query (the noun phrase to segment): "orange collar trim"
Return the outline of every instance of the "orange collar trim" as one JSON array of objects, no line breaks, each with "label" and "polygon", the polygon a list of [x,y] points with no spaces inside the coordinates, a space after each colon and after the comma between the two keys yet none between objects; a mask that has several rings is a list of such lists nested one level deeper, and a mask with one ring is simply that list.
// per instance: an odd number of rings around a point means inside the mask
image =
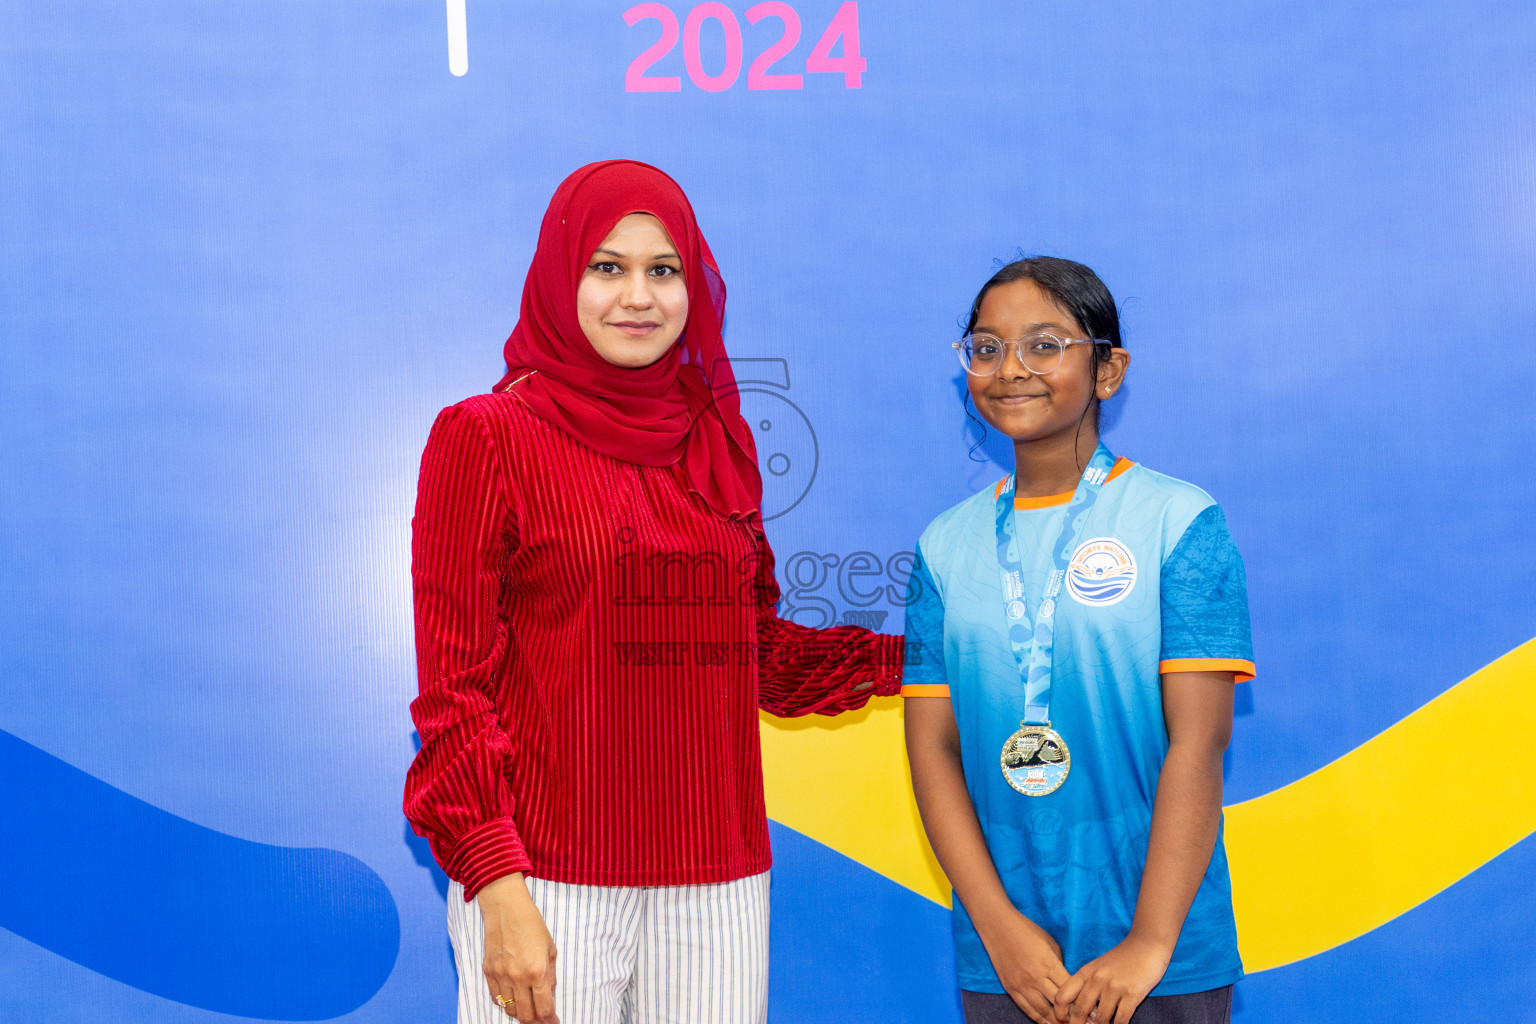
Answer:
[{"label": "orange collar trim", "polygon": [[[1073,496],[1073,490],[1059,494],[1036,497],[1014,497],[1014,510],[1032,510],[1053,507],[1068,504]],[[1133,461],[1121,456],[1112,468],[1106,479],[1106,484],[1121,475],[1135,465]],[[994,501],[1000,496],[1008,478],[1004,477],[994,488]]]}]

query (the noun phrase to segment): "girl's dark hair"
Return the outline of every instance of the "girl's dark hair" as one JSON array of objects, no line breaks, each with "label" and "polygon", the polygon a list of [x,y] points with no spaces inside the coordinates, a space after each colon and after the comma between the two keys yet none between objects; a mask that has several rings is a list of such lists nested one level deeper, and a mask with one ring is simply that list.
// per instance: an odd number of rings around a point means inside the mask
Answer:
[{"label": "girl's dark hair", "polygon": [[[1045,256],[1035,256],[1016,260],[1000,267],[984,284],[973,301],[965,325],[966,336],[975,330],[983,300],[993,287],[1022,280],[1032,281],[1049,295],[1058,306],[1072,317],[1091,339],[1107,341],[1117,348],[1123,347],[1118,312],[1114,299],[1108,288],[1091,268],[1070,260]],[[1094,345],[1089,375],[1096,383],[1103,358],[1102,347]],[[1095,387],[1088,411],[1097,425],[1100,404]],[[981,444],[979,440],[972,448],[971,457],[975,460],[975,448]],[[967,416],[976,419],[967,408]]]},{"label": "girl's dark hair", "polygon": [[1022,280],[1031,280],[1042,289],[1094,339],[1109,341],[1115,347],[1122,347],[1118,312],[1112,294],[1092,269],[1080,263],[1055,257],[1038,256],[1016,260],[1003,266],[982,286],[971,307],[965,329],[967,335],[975,329],[981,304],[989,291],[996,286]]}]

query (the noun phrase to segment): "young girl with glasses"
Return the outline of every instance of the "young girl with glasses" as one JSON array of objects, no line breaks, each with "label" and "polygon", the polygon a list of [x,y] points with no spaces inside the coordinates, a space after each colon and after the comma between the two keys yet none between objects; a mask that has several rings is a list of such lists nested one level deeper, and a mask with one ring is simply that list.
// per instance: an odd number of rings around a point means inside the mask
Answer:
[{"label": "young girl with glasses", "polygon": [[1015,473],[938,516],[921,536],[906,626],[909,657],[903,680],[907,744],[918,805],[933,848],[955,889],[954,926],[962,1004],[967,1022],[1217,1022],[1230,1018],[1231,986],[1241,975],[1222,832],[1222,757],[1231,732],[1234,684],[1254,677],[1244,571],[1220,507],[1200,489],[1111,454],[1099,438],[1099,410],[1123,385],[1128,365],[1112,295],[1090,268],[1063,259],[1033,258],[1005,265],[983,286],[972,307],[966,337],[956,344],[979,415],[1014,442]]}]

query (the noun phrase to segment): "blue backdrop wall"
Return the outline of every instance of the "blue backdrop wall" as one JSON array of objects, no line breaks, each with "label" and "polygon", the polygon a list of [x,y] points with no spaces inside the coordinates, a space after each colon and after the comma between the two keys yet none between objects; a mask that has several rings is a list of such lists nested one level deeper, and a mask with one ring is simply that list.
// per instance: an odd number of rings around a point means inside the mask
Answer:
[{"label": "blue backdrop wall", "polygon": [[[949,340],[980,281],[1021,248],[1092,264],[1121,299],[1134,368],[1107,435],[1118,452],[1203,486],[1222,502],[1247,561],[1260,679],[1242,692],[1226,787],[1230,804],[1283,787],[1356,748],[1536,635],[1532,385],[1536,382],[1536,7],[1492,1],[1375,5],[1083,2],[939,5],[900,0],[795,0],[789,5],[470,2],[463,23],[452,1],[19,2],[0,3],[0,579],[0,819],[0,1021],[209,1023],[231,1019],[450,1022],[455,979],[442,924],[445,883],[398,811],[402,777],[414,752],[408,538],[417,459],[436,410],[495,382],[543,207],[560,178],[585,161],[622,155],[658,163],[688,189],[732,292],[727,343],[747,364],[770,474],[771,536],[784,568],[798,552],[899,556],[935,513],[1003,474],[1008,453],[967,426]],[[1348,1021],[1479,1007],[1533,1021],[1536,822],[1512,801],[1510,848],[1397,918],[1328,951],[1251,975],[1238,987],[1238,1021]],[[800,832],[775,825],[773,1021],[958,1021],[944,907]],[[791,596],[800,622],[865,614],[832,583]],[[1429,850],[1464,827],[1456,802],[1432,800],[1408,840]],[[1404,770],[1440,773],[1479,753],[1477,736],[1453,736]]]}]

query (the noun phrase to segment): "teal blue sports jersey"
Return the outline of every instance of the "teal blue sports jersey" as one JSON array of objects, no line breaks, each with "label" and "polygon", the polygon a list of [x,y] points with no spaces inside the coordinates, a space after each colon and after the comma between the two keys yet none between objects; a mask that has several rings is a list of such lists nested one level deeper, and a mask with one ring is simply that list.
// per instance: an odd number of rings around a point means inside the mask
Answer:
[{"label": "teal blue sports jersey", "polygon": [[[921,536],[907,615],[908,661],[902,691],[907,696],[949,695],[958,724],[966,783],[994,862],[1014,906],[1059,940],[1069,972],[1107,951],[1127,935],[1134,914],[1148,843],[1156,784],[1168,746],[1159,685],[1162,671],[1232,670],[1240,682],[1253,677],[1244,569],[1220,508],[1201,489],[1120,459],[1084,522],[1057,606],[1050,719],[1070,749],[1070,773],[1059,791],[1038,798],[1011,789],[1000,770],[1000,750],[1024,717],[1024,685],[1008,639],[994,535],[997,488],[989,488],[939,515]],[[1241,976],[1224,845],[1219,841],[1185,922],[1170,965],[1154,996],[1196,992],[1229,984]],[[1061,532],[1069,495],[1015,500],[1015,520],[1029,615],[1034,615],[1053,567],[1051,549]],[[954,924],[960,986],[973,991],[1004,991],[964,908],[955,901]]]}]

